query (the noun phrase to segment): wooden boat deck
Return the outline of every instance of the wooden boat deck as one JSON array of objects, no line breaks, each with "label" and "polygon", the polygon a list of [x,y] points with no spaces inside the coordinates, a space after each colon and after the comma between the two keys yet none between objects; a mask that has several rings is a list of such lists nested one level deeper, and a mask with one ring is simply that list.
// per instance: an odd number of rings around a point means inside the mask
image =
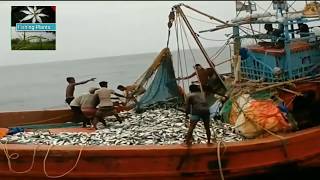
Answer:
[{"label": "wooden boat deck", "polygon": [[[59,176],[72,169],[63,179],[69,179],[73,178],[84,179],[96,178],[101,179],[213,179],[220,179],[219,166],[221,162],[221,168],[226,178],[243,176],[255,174],[274,173],[282,173],[282,169],[293,168],[293,170],[298,168],[313,167],[319,168],[320,164],[320,126],[315,127],[283,135],[282,138],[272,136],[265,138],[249,140],[231,143],[219,143],[209,146],[205,144],[194,145],[190,148],[183,145],[140,145],[132,146],[128,145],[114,146],[87,146],[65,145],[61,146],[35,145],[9,144],[0,147],[0,176],[4,179],[15,179],[19,178],[28,179],[46,179],[45,171],[51,176]],[[7,113],[0,113],[0,123],[6,127],[15,125],[19,125],[18,116],[21,119],[20,124],[25,124],[28,120],[32,124],[38,124],[32,122],[60,123],[69,121],[70,110],[45,111],[44,112],[38,111]],[[52,133],[67,132],[93,132],[93,128],[69,127],[62,128],[53,128],[49,129]],[[19,154],[19,158],[10,160],[12,169],[10,170],[8,163],[8,158],[5,154],[6,150],[9,154],[15,153]],[[28,173],[16,173],[11,170],[17,171],[26,171],[30,166],[31,168]],[[14,121],[8,121],[11,117],[15,117]],[[47,121],[40,121],[44,119]]]}]

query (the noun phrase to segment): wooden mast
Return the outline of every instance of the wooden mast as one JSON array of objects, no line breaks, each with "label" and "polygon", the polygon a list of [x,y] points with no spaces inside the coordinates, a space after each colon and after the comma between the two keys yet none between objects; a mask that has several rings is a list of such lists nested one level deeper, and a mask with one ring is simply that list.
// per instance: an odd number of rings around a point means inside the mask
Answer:
[{"label": "wooden mast", "polygon": [[223,86],[224,89],[226,89],[226,87],[223,81],[220,76],[216,71],[214,63],[211,61],[209,56],[205,50],[203,46],[197,36],[189,22],[182,10],[180,6],[184,4],[180,4],[173,7],[176,9],[176,13],[180,14],[188,28],[191,33],[191,34],[199,47],[206,60],[209,65],[213,70],[216,76],[219,80]]},{"label": "wooden mast", "polygon": [[[239,26],[237,25],[235,26],[233,26],[233,37],[234,41],[233,46],[234,55],[232,59],[233,61],[232,60],[231,70],[234,75],[234,83],[236,83],[240,81],[241,80],[240,65],[240,50],[241,44],[239,34]],[[236,10],[236,15],[237,13],[237,8]]]}]

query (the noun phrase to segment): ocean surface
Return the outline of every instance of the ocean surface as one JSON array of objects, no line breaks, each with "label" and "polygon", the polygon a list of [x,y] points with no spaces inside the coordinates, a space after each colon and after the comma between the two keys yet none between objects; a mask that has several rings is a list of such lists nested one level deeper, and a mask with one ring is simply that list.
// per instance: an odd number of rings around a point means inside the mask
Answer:
[{"label": "ocean surface", "polygon": [[[97,78],[94,82],[90,82],[86,84],[76,86],[75,92],[75,96],[86,93],[90,87],[99,87],[98,82],[103,80],[109,82],[109,87],[115,90],[119,84],[128,85],[134,83],[152,63],[158,53],[148,53],[144,54],[129,55],[112,57],[77,60],[60,61],[54,62],[22,65],[6,66],[0,66],[0,111],[40,110],[60,108],[67,107],[64,101],[65,97],[65,89],[67,85],[66,76],[74,76],[77,81],[85,80],[93,77]],[[172,52],[173,63],[176,71],[176,77],[181,76],[181,69],[184,75],[193,73],[192,66],[196,63],[202,64],[205,67],[209,67],[205,61],[202,54],[197,50],[193,50],[191,55],[190,51],[183,53]],[[218,58],[212,62],[217,63],[221,62],[229,58],[230,54],[227,48]],[[230,62],[217,67],[217,71],[220,73],[230,72]],[[212,56],[217,52],[218,48],[207,48],[208,56]]]}]

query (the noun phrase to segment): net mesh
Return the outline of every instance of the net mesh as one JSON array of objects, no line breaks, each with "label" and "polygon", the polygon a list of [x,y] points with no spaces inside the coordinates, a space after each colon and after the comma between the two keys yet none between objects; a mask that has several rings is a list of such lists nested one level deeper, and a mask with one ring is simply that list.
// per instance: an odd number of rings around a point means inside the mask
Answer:
[{"label": "net mesh", "polygon": [[170,52],[166,52],[168,53],[164,53],[161,57],[161,63],[156,73],[152,82],[144,94],[140,99],[138,103],[137,102],[136,111],[138,112],[142,111],[153,105],[161,103],[165,103],[170,101],[173,102],[180,102],[182,98],[179,94],[178,86],[176,82],[175,74]]}]

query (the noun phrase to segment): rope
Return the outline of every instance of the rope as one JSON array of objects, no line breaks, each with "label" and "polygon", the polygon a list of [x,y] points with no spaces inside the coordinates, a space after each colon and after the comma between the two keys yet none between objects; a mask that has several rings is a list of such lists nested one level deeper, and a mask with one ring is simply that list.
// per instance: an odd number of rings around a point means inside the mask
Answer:
[{"label": "rope", "polygon": [[269,10],[271,7],[273,3],[271,2],[268,7],[264,12],[263,14],[264,14],[269,11]]},{"label": "rope", "polygon": [[[185,47],[183,39],[183,35],[181,30],[180,30],[180,34],[181,40],[183,51],[183,56],[185,68],[186,75],[188,75],[189,74],[187,68],[186,56]],[[185,93],[185,85],[184,81],[180,81],[182,82],[182,87],[184,88],[182,88]],[[178,20],[179,20],[180,28],[181,29],[182,29],[182,25],[180,17]],[[188,79],[187,83],[189,87],[190,85],[190,83]],[[184,99],[186,99],[186,95],[184,92]],[[183,71],[182,74],[183,76]]]},{"label": "rope", "polygon": [[[243,26],[239,26],[239,29],[247,35],[252,35],[243,29],[244,28],[248,30],[252,30],[250,28]],[[260,33],[262,32],[257,32]]]},{"label": "rope", "polygon": [[69,170],[68,171],[61,175],[55,176],[48,175],[48,174],[46,170],[46,160],[48,156],[50,149],[55,145],[50,145],[45,156],[43,163],[43,170],[46,176],[46,177],[51,178],[60,178],[68,174],[77,167],[79,161],[83,150],[84,146],[81,146],[81,148],[78,155],[77,159],[73,167]]},{"label": "rope", "polygon": [[297,12],[292,6],[294,5],[296,1],[294,1],[289,5],[288,9],[291,8],[296,12]]},{"label": "rope", "polygon": [[[181,29],[180,15],[179,17],[177,14],[177,20],[175,24],[176,35],[177,41],[177,48],[178,50],[177,57],[178,55],[177,59],[178,59],[177,63],[178,71],[177,69],[178,73],[178,77],[183,77],[182,65],[181,60],[181,56],[179,42],[179,28],[178,24],[180,23],[180,29]],[[182,31],[180,30],[180,34],[182,42],[183,42],[183,38],[181,34]],[[183,90],[185,89],[184,85],[184,81],[182,81]],[[185,100],[185,95],[184,98]],[[184,50],[184,47],[183,48]]]},{"label": "rope", "polygon": [[174,10],[172,9],[168,17],[169,18],[167,26],[168,26],[168,33],[167,46],[166,47],[168,48],[170,36],[170,30],[172,26],[172,22],[174,21],[175,17]]},{"label": "rope", "polygon": [[[239,27],[244,28],[248,30],[252,30],[251,29],[245,26],[241,25],[238,27],[241,28]],[[254,31],[254,32],[261,33],[263,32],[255,30]],[[261,25],[260,23],[259,25]],[[248,34],[249,34],[249,33],[248,32]]]},{"label": "rope", "polygon": [[186,39],[188,44],[189,49],[193,58],[194,64],[196,64],[195,56],[194,55],[191,47],[189,41],[187,37],[187,34],[184,26],[182,23],[182,27],[184,28],[182,28]]},{"label": "rope", "polygon": [[166,47],[168,48],[170,36],[170,29],[168,29],[168,34]]},{"label": "rope", "polygon": [[[177,43],[177,60],[178,58],[177,65],[178,70],[177,68],[178,74],[179,77],[180,69],[179,63],[181,60],[180,50],[179,41],[178,25],[177,22],[179,21],[175,21],[175,28]],[[178,18],[179,20],[179,17]]]},{"label": "rope", "polygon": [[229,39],[223,39],[225,40],[219,39],[212,39],[203,37],[198,34],[197,35],[198,37],[205,40],[212,41],[225,41]]},{"label": "rope", "polygon": [[[189,48],[189,52],[190,51],[193,58],[194,65],[195,64],[197,64],[195,57],[192,50],[191,46],[187,37],[187,35],[184,25],[181,23],[184,34],[185,37]],[[199,81],[199,77],[197,72],[195,69],[195,71],[197,75]],[[200,84],[201,92],[203,91],[203,90],[201,85]],[[189,80],[188,83],[189,85]],[[180,21],[181,22],[181,18]]]},{"label": "rope", "polygon": [[228,62],[232,60],[233,59],[229,59],[224,61],[223,61],[219,63],[215,64],[216,67],[223,64]]},{"label": "rope", "polygon": [[[235,104],[236,105],[238,110],[239,110],[239,116],[242,112],[245,118],[246,119],[258,126],[265,131],[270,134],[280,139],[280,140],[282,144],[284,149],[284,153],[286,157],[288,157],[287,142],[283,136],[276,134],[260,125],[260,124],[247,117],[244,111],[243,110],[244,105],[246,105],[249,101],[249,97],[245,103],[244,103],[243,107],[240,108],[239,104],[238,103],[235,99],[232,99]],[[243,123],[239,125],[236,127],[242,126],[240,125],[245,124]]]},{"label": "rope", "polygon": [[[244,1],[240,9],[242,9],[244,6],[246,1]],[[238,17],[241,12],[242,11],[238,11],[238,14],[237,12],[236,17]]]},{"label": "rope", "polygon": [[185,15],[185,16],[190,18],[191,19],[197,20],[197,21],[206,23],[215,25],[219,25],[221,24],[212,22],[199,19],[191,16]]},{"label": "rope", "polygon": [[33,168],[35,159],[36,151],[36,149],[39,147],[37,146],[34,148],[32,162],[30,166],[27,170],[21,171],[17,171],[12,168],[11,159],[16,160],[14,159],[18,159],[20,155],[18,154],[20,153],[15,153],[9,154],[9,153],[8,149],[6,145],[7,145],[7,140],[5,144],[4,144],[0,142],[1,145],[3,149],[5,155],[7,159],[8,167],[10,172],[18,174],[22,174],[30,172]]},{"label": "rope", "polygon": [[220,48],[215,54],[210,57],[211,60],[212,58],[211,62],[214,58],[215,60],[224,50],[229,43],[229,38],[224,45],[220,47]]},{"label": "rope", "polygon": [[[179,77],[183,77],[183,73],[182,66],[181,58],[180,49],[179,50],[179,56],[178,63],[178,67],[181,67],[177,69],[179,70],[177,71],[181,70],[180,71],[179,73],[180,73]],[[181,35],[181,22],[179,20],[181,19],[178,19],[177,29],[179,29],[178,23],[179,25],[180,23],[180,36],[182,43],[183,41],[183,37]],[[179,36],[179,32],[177,32],[177,36]],[[184,84],[182,80],[183,85],[184,87]]]},{"label": "rope", "polygon": [[250,21],[250,26],[252,33],[253,37],[254,35],[254,39],[257,45],[257,43],[258,43],[254,33],[254,30],[251,22]]},{"label": "rope", "polygon": [[224,176],[223,173],[221,160],[220,153],[220,145],[222,141],[218,141],[217,148],[217,153],[218,163],[220,176],[221,180],[224,180]]},{"label": "rope", "polygon": [[267,10],[263,8],[259,5],[257,4],[259,3],[256,3],[256,6],[260,8],[261,10],[265,11]]}]

